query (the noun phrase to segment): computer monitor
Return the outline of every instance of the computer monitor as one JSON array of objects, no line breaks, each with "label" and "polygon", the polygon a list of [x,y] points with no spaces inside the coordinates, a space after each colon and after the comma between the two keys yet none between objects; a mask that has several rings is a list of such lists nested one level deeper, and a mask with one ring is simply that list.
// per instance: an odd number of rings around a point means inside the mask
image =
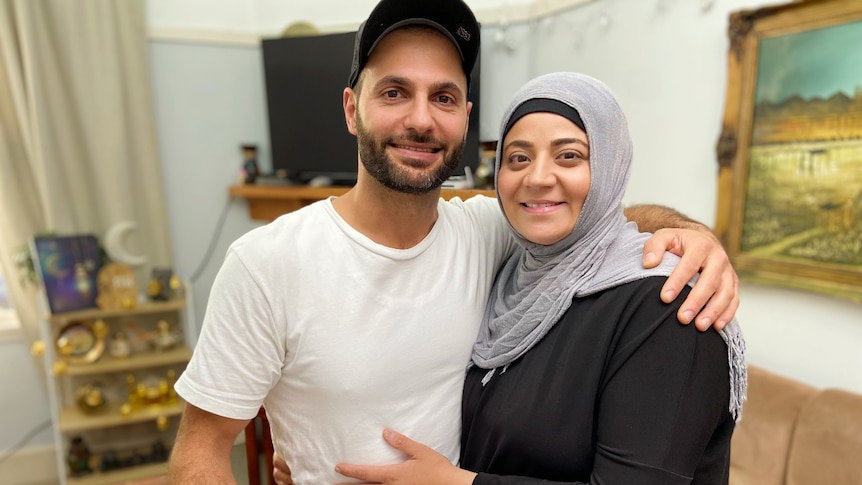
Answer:
[{"label": "computer monitor", "polygon": [[[318,176],[328,177],[335,185],[352,185],[356,181],[357,159],[356,138],[347,131],[342,106],[342,93],[347,84],[352,59],[355,32],[334,34],[266,39],[262,41],[262,50],[269,125],[272,166],[275,171],[283,171],[295,183],[305,183]],[[477,59],[472,76],[469,99],[474,103],[462,160],[454,175],[463,175],[468,165],[474,173],[480,161],[479,129],[480,63]]]}]

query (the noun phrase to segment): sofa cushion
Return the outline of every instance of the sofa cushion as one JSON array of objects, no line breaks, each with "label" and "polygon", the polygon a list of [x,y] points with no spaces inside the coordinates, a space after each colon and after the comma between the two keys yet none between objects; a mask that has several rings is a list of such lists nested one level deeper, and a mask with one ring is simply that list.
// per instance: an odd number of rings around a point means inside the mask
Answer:
[{"label": "sofa cushion", "polygon": [[795,485],[825,484],[836,485],[862,485],[862,395],[835,389],[826,389],[819,393],[803,408],[798,421],[794,437],[794,443],[789,455],[787,471],[787,485]]},{"label": "sofa cushion", "polygon": [[[744,405],[742,418],[735,429],[731,444],[730,485],[783,485],[785,481],[786,465],[797,420],[803,407],[814,397],[818,390],[812,386],[775,374],[754,366],[748,366],[748,398]],[[827,481],[815,480],[806,483],[831,483]]]}]

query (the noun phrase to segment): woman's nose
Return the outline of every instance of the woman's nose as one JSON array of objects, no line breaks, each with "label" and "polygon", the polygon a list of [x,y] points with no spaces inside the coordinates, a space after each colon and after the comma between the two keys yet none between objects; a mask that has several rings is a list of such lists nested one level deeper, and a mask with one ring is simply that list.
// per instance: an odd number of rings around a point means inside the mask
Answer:
[{"label": "woman's nose", "polygon": [[543,157],[541,157],[533,161],[524,180],[525,185],[538,187],[543,186],[549,186],[554,184],[555,180],[554,166],[552,162],[547,160]]}]

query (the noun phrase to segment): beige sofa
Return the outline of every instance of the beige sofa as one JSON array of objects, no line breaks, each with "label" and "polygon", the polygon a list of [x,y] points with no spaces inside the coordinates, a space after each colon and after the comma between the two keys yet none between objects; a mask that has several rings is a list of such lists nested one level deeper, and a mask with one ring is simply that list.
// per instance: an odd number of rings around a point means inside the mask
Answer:
[{"label": "beige sofa", "polygon": [[820,389],[764,370],[755,366],[749,366],[749,384],[748,399],[743,408],[743,418],[737,427],[732,441],[730,485],[862,485],[862,395],[835,389]]}]

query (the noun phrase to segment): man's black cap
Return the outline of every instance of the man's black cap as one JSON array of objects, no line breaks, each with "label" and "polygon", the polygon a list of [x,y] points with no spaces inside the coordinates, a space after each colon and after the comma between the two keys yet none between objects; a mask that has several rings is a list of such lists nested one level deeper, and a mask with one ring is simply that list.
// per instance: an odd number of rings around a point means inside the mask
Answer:
[{"label": "man's black cap", "polygon": [[479,53],[480,45],[480,27],[471,9],[461,0],[381,0],[368,17],[360,26],[357,32],[354,47],[353,61],[348,84],[351,88],[355,87],[360,73],[365,66],[372,51],[383,37],[396,29],[410,25],[424,25],[437,29],[454,43],[462,59],[462,67],[466,76],[469,89],[471,73]]}]

